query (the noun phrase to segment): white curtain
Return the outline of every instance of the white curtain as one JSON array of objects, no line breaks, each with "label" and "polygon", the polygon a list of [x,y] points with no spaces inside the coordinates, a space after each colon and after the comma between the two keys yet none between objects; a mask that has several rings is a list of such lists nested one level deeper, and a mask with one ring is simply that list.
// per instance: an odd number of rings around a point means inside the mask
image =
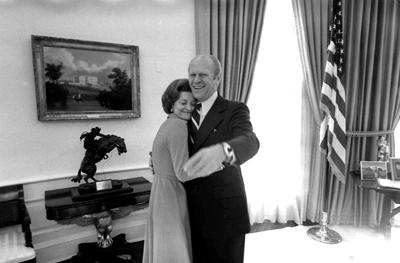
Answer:
[{"label": "white curtain", "polygon": [[259,53],[256,66],[252,89],[247,105],[249,106],[254,129],[260,141],[260,149],[257,155],[242,166],[249,206],[251,223],[260,223],[266,220],[282,223],[292,220],[299,224],[305,220],[305,207],[308,183],[304,175],[301,162],[302,155],[301,150],[301,94],[303,77],[302,72],[292,5],[291,1],[269,0],[267,5]]}]

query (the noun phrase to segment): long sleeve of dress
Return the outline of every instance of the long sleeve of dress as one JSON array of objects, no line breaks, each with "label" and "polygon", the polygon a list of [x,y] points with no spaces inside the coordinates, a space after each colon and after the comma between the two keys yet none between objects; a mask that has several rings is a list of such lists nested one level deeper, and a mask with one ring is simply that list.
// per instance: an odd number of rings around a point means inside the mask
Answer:
[{"label": "long sleeve of dress", "polygon": [[173,168],[178,179],[183,182],[190,180],[184,172],[182,168],[184,164],[185,164],[189,157],[188,146],[188,132],[186,122],[179,122],[174,128],[173,132],[170,132],[168,136],[168,146],[170,154],[172,161]]}]

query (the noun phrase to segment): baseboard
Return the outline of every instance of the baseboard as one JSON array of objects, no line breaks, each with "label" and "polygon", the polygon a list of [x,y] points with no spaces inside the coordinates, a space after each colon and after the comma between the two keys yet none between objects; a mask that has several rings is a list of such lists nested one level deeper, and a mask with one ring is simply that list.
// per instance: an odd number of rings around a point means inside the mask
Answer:
[{"label": "baseboard", "polygon": [[278,223],[276,222],[274,223],[268,220],[266,220],[262,223],[256,223],[251,226],[250,234],[251,233],[252,233],[270,230],[279,229],[287,227],[291,227],[296,226],[298,225],[293,221],[289,221],[286,223]]}]

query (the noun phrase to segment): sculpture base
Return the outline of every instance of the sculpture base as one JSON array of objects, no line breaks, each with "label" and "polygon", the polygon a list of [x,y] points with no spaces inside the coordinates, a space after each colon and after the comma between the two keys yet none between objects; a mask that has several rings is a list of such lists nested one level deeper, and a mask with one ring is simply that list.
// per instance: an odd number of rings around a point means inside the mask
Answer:
[{"label": "sculpture base", "polygon": [[106,190],[113,190],[120,189],[122,186],[122,182],[118,180],[104,180],[102,181],[93,182],[89,183],[85,183],[78,186],[78,192],[81,194],[85,194],[94,193],[103,190],[98,190],[97,184],[98,185],[102,183],[110,182],[111,186],[110,189],[103,189]]},{"label": "sculpture base", "polygon": [[82,243],[78,245],[78,254],[67,261],[63,261],[63,263],[69,262],[84,263],[100,263],[121,262],[140,263],[142,262],[144,242],[140,241],[132,243],[127,242],[126,239],[125,234],[120,234],[114,237],[114,242],[112,246],[108,248],[99,248],[96,243]]},{"label": "sculpture base", "polygon": [[330,244],[336,244],[341,242],[342,241],[342,237],[335,231],[330,229],[325,226],[321,226],[319,227],[313,227],[309,229],[308,228],[307,234],[313,239],[320,242]]},{"label": "sculpture base", "polygon": [[94,198],[98,198],[103,196],[123,193],[128,192],[132,192],[133,190],[134,189],[125,182],[122,182],[118,180],[111,180],[112,188],[112,189],[101,190],[97,190],[96,183],[96,182],[81,184],[79,187],[71,189],[71,197],[73,201],[77,201],[88,200]]}]

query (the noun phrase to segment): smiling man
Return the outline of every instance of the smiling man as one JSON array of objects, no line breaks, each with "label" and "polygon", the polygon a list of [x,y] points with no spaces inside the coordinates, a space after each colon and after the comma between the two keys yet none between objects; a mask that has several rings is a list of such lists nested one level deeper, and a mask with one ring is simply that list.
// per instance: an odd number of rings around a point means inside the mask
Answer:
[{"label": "smiling man", "polygon": [[238,263],[243,261],[245,234],[249,232],[250,227],[246,196],[240,165],[255,155],[259,148],[259,142],[253,131],[248,107],[243,103],[226,100],[218,95],[217,89],[220,83],[222,70],[219,60],[214,55],[198,55],[189,63],[189,82],[193,95],[201,105],[192,114],[192,119],[188,126],[190,135],[189,148],[190,158],[183,168],[189,177],[198,178],[185,183],[190,217],[194,263],[204,262],[223,262]]}]

